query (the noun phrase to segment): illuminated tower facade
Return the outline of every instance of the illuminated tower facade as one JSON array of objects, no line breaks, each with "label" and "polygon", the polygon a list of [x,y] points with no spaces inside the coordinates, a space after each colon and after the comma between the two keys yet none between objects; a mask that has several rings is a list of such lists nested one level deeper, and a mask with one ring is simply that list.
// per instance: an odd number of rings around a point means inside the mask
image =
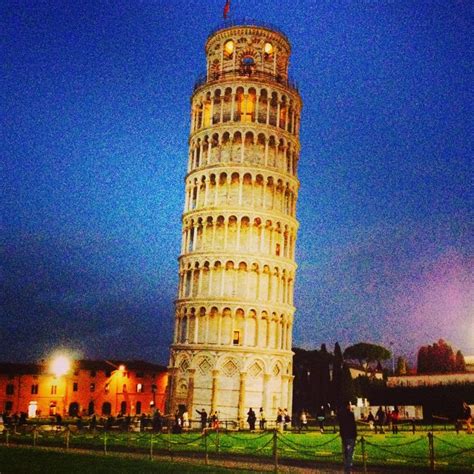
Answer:
[{"label": "illuminated tower facade", "polygon": [[244,24],[220,29],[212,33],[206,42],[207,72],[197,83],[191,101],[192,106],[188,169],[185,181],[185,205],[182,221],[182,246],[179,261],[179,288],[176,304],[174,339],[171,347],[168,394],[170,411],[185,406],[194,418],[196,409],[204,408],[209,412],[218,410],[220,419],[245,419],[248,409],[263,407],[268,419],[275,419],[278,408],[292,409],[292,358],[293,294],[296,266],[294,258],[298,224],[295,214],[299,183],[297,177],[301,100],[297,90],[288,77],[290,45],[285,35],[271,27]]}]

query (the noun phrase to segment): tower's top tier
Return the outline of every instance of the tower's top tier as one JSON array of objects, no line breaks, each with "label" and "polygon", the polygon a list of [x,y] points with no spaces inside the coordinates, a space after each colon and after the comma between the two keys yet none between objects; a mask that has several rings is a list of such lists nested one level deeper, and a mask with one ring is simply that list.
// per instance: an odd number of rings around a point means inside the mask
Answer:
[{"label": "tower's top tier", "polygon": [[272,27],[252,24],[253,22],[246,21],[240,25],[225,26],[213,32],[209,37],[206,43],[207,69],[206,80],[208,82],[231,79],[239,77],[249,77],[265,79],[288,85],[288,66],[291,49],[289,41],[285,35]]}]

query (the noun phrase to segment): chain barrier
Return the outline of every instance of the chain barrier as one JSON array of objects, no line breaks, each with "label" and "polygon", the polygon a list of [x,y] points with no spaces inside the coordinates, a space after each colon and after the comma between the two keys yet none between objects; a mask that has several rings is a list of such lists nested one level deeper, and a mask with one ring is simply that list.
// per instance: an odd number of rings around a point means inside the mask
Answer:
[{"label": "chain barrier", "polygon": [[266,443],[261,447],[255,449],[254,452],[257,452],[262,451],[268,447],[273,441],[273,437],[271,437],[268,441],[267,443]]},{"label": "chain barrier", "polygon": [[[247,435],[241,436],[242,437],[229,433],[231,432],[226,432],[225,435],[230,437],[230,438],[242,441],[247,441],[249,440],[249,435],[251,436],[251,434]],[[255,441],[272,434],[270,432],[266,432],[256,437],[252,437],[250,439],[253,441]]]},{"label": "chain barrier", "polygon": [[285,440],[293,444],[297,447],[305,449],[311,449],[325,446],[332,443],[333,442],[340,437],[337,435],[322,443],[318,444],[313,444],[309,447],[306,445],[299,443],[288,438]]},{"label": "chain barrier", "polygon": [[[433,435],[434,439],[435,439],[440,442],[447,445],[457,449],[459,448],[459,446],[449,442],[435,435]],[[473,448],[474,450],[474,446],[473,444]],[[471,449],[471,448],[470,448],[467,449]]]},{"label": "chain barrier", "polygon": [[[383,446],[386,448],[398,448],[400,447],[412,445],[423,441],[425,440],[425,437],[424,436],[417,439],[405,442],[406,443],[399,443],[391,445],[384,444]],[[366,442],[369,444],[370,444],[367,440],[366,438]]]},{"label": "chain barrier", "polygon": [[[72,429],[66,425],[56,430],[33,426],[31,430],[21,431],[6,429],[1,433],[2,443],[7,446],[13,443],[39,445],[60,445],[68,449],[84,446],[88,449],[103,449],[104,454],[108,454],[111,447],[117,449],[148,449],[150,459],[153,459],[154,447],[167,450],[171,457],[180,451],[179,445],[183,447],[198,443],[195,450],[203,453],[207,463],[210,446],[218,454],[222,448],[225,452],[236,452],[243,449],[250,450],[254,453],[266,452],[273,457],[276,467],[278,463],[278,451],[291,455],[288,450],[296,451],[304,459],[319,457],[318,449],[333,443],[339,438],[338,434],[320,443],[311,443],[316,439],[304,438],[312,444],[306,444],[296,441],[293,436],[287,436],[277,431],[267,431],[260,434],[243,434],[238,435],[228,432],[208,430],[198,436],[194,436],[190,433],[175,435],[171,433],[131,433],[127,435],[105,431],[101,432],[95,431],[89,432]],[[469,453],[468,460],[474,452],[474,446],[464,447],[428,432],[427,448],[428,452],[422,455],[400,452],[400,448],[416,445],[426,440],[426,435],[421,435],[408,441],[391,444],[381,444],[372,442],[363,436],[356,440],[357,445],[361,444],[363,468],[366,473],[368,457],[366,448],[369,446],[379,452],[417,462],[428,462],[431,469],[435,469],[436,461],[459,457],[461,461],[464,454]],[[451,452],[435,451],[435,442],[453,448]],[[324,453],[335,457],[339,453]],[[271,454],[267,452],[273,446],[273,450]]]},{"label": "chain barrier", "polygon": [[[391,451],[390,449],[386,449],[382,446],[372,443],[366,440],[365,439],[365,443],[370,446],[377,449],[388,453],[393,455],[394,454],[399,454],[401,453]],[[403,457],[412,459],[417,460],[427,460],[426,456],[418,456],[406,454],[403,454]]]},{"label": "chain barrier", "polygon": [[181,442],[177,441],[168,440],[168,444],[169,443],[176,446],[181,445],[188,445],[193,443],[199,440],[204,438],[206,436],[205,434],[201,434],[200,436],[191,440]]}]

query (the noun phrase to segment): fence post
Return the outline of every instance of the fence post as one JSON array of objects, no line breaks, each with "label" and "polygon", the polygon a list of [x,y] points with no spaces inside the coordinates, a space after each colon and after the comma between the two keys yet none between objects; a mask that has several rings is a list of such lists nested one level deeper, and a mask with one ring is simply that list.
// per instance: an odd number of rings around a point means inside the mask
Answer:
[{"label": "fence post", "polygon": [[278,453],[277,434],[277,429],[274,429],[273,436],[273,448],[274,468],[274,473],[278,473]]},{"label": "fence post", "polygon": [[413,418],[412,423],[412,433],[415,434],[416,430],[415,420]]},{"label": "fence post", "polygon": [[216,452],[219,453],[220,451],[220,442],[219,433],[219,429],[217,429],[216,432]]},{"label": "fence post", "polygon": [[36,426],[33,431],[33,446],[36,447],[37,439],[37,433]]},{"label": "fence post", "polygon": [[153,433],[152,431],[150,438],[150,460],[153,461]]},{"label": "fence post", "polygon": [[205,465],[207,465],[209,464],[208,453],[208,442],[207,437],[208,431],[206,430],[204,430],[204,436],[205,454]]},{"label": "fence post", "polygon": [[428,434],[429,448],[429,458],[430,470],[434,471],[435,469],[435,459],[434,446],[433,433],[429,432]]},{"label": "fence post", "polygon": [[169,421],[168,423],[168,448],[171,461],[173,461],[173,456],[171,438],[171,426]]},{"label": "fence post", "polygon": [[364,436],[362,436],[361,439],[362,461],[363,459],[363,470],[364,474],[368,473],[367,472],[367,456],[365,443],[366,443]]},{"label": "fence post", "polygon": [[9,431],[7,428],[6,433],[6,445],[8,448],[9,444]]},{"label": "fence post", "polygon": [[70,431],[68,427],[66,430],[66,450],[69,450],[70,436]]},{"label": "fence post", "polygon": [[104,434],[104,453],[106,456],[107,452],[107,432],[105,429]]}]

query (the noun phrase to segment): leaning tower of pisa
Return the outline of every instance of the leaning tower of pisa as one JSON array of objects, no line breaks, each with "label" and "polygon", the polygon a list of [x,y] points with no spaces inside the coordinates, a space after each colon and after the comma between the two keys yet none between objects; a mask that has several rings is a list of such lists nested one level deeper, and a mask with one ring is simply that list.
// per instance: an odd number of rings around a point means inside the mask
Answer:
[{"label": "leaning tower of pisa", "polygon": [[188,169],[185,181],[185,205],[182,221],[182,246],[179,261],[179,288],[176,303],[174,339],[171,346],[168,393],[170,411],[186,407],[192,417],[196,417],[195,410],[218,411],[220,419],[245,419],[249,407],[263,408],[268,419],[274,420],[278,408],[292,409],[292,358],[293,294],[296,266],[294,256],[298,223],[295,216],[298,187],[299,125],[302,102],[297,90],[288,77],[290,45],[286,36],[274,28],[246,23],[240,25],[224,27],[212,33],[206,43],[207,71],[197,82],[191,101],[192,106]]}]

